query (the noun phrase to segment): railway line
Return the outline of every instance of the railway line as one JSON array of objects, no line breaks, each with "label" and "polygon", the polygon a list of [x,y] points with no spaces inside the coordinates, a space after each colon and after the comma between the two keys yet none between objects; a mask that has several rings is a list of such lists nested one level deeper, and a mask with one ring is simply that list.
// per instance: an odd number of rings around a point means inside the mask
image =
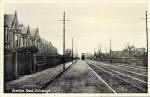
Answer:
[{"label": "railway line", "polygon": [[[133,74],[139,75],[147,77],[148,74],[147,69],[146,67],[137,68],[133,65],[134,66],[131,65],[118,63],[112,64],[101,62],[102,65],[110,66],[116,68],[120,69],[120,70],[129,72]],[[94,61],[94,63],[98,63],[99,65],[99,62]]]},{"label": "railway line", "polygon": [[[102,64],[102,63],[89,60],[86,60],[85,62],[105,81],[116,93],[146,93],[147,91],[147,77],[145,74],[144,76],[141,74],[136,72],[136,73],[131,72],[127,70],[124,69],[127,67],[119,66],[115,65],[115,68],[114,65],[104,64]],[[139,68],[138,70],[143,70]],[[132,69],[134,69],[133,67]]]},{"label": "railway line", "polygon": [[123,65],[119,64],[119,66],[123,66],[132,68],[137,69],[141,69],[146,70],[146,67],[139,66],[126,64],[121,64]]},{"label": "railway line", "polygon": [[[117,64],[119,63],[114,64],[110,64],[112,65],[105,63],[103,63],[103,65],[107,65],[112,66],[116,68],[118,68],[122,70],[128,71],[129,72],[134,73],[138,75],[147,76],[148,72],[147,74],[147,70],[146,67],[138,66],[133,65],[132,67],[132,65],[124,64],[119,64],[121,63]],[[98,63],[100,62],[95,62]]]},{"label": "railway line", "polygon": [[[121,74],[127,74],[130,77],[134,79],[141,80],[143,83],[147,83],[147,80],[148,80],[147,75],[141,74],[141,73],[136,73],[136,72],[129,71],[125,69],[123,67],[122,68],[118,66],[110,65],[110,64],[103,64],[103,63],[95,62],[93,61],[92,63],[107,69],[108,68],[111,69],[113,71],[115,70],[116,72],[118,71],[118,72],[120,72]],[[106,68],[106,67],[108,67]],[[141,70],[142,71],[142,70]],[[145,73],[146,73],[146,72]]]}]

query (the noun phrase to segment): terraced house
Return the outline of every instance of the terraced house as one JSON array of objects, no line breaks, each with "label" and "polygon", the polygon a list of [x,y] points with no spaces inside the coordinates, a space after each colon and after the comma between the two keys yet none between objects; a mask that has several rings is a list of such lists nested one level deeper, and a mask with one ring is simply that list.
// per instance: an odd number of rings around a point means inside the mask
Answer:
[{"label": "terraced house", "polygon": [[5,14],[4,17],[4,33],[5,37],[4,35],[5,42],[4,40],[5,48],[12,48],[10,49],[17,47],[19,44],[20,43],[16,40],[18,39],[20,35],[19,24],[18,23],[17,12],[14,13],[16,14]]},{"label": "terraced house", "polygon": [[20,39],[21,43],[21,47],[28,47],[29,45],[30,31],[30,30],[29,26],[24,26],[22,23],[20,26],[19,24],[19,28],[21,31],[21,41]]},{"label": "terraced house", "polygon": [[41,39],[38,28],[31,28],[28,26],[24,26],[21,22],[21,25],[18,20],[17,13],[16,11],[14,14],[5,14],[4,17],[4,47],[5,53],[4,51],[5,56],[4,60],[5,66],[5,81],[6,81],[18,78],[19,76],[27,74],[30,74],[37,71],[37,57],[39,56],[44,58],[46,54],[48,56],[53,54],[53,55],[58,53],[57,50],[57,48],[53,47],[53,45],[51,43],[44,39]]},{"label": "terraced house", "polygon": [[17,54],[15,49],[19,46],[19,41],[18,41],[20,37],[19,22],[18,24],[17,12],[14,13],[16,14],[5,14],[4,17],[4,49],[5,53],[4,51],[5,56],[4,58],[5,66],[4,64],[5,72],[5,76],[6,76],[4,80],[10,80],[16,78],[17,74],[17,60],[16,62],[17,58]]}]

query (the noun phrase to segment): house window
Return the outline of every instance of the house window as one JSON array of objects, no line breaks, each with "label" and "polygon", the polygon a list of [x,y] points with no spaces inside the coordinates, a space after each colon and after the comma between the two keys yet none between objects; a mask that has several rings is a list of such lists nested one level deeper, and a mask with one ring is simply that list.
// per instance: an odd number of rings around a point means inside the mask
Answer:
[{"label": "house window", "polygon": [[8,48],[8,29],[9,28],[5,27],[4,32],[4,36],[5,42],[4,40],[5,44],[5,48]]},{"label": "house window", "polygon": [[36,43],[36,44],[38,48],[38,39]]},{"label": "house window", "polygon": [[19,47],[20,43],[19,41],[20,39],[19,35],[17,35],[17,47]]},{"label": "house window", "polygon": [[35,39],[34,44],[36,47],[37,45],[36,40]]},{"label": "house window", "polygon": [[20,47],[24,47],[23,40],[24,42],[24,40],[22,36],[20,36]]},{"label": "house window", "polygon": [[15,36],[15,40],[16,42],[18,38],[16,34]]},{"label": "house window", "polygon": [[16,21],[15,24],[15,28],[18,28],[18,25]]},{"label": "house window", "polygon": [[28,37],[27,42],[27,47],[30,46],[30,39]]},{"label": "house window", "polygon": [[22,37],[21,42],[22,46],[25,47],[25,39],[26,38]]},{"label": "house window", "polygon": [[32,38],[32,47],[34,44],[34,42]]},{"label": "house window", "polygon": [[18,38],[19,45],[18,45],[20,48],[21,44],[21,36],[19,34],[19,40]]},{"label": "house window", "polygon": [[18,48],[21,44],[21,36],[17,34],[16,33],[15,38],[16,45]]},{"label": "house window", "polygon": [[8,37],[7,26],[5,29],[5,41],[7,41]]},{"label": "house window", "polygon": [[18,36],[16,35],[15,34],[15,38],[14,38],[16,46],[18,46],[18,42],[17,39],[18,41]]}]

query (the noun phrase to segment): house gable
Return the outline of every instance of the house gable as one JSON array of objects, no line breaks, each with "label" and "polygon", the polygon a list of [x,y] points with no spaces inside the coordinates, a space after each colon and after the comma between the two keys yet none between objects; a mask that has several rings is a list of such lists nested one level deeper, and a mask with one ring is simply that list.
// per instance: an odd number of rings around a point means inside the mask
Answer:
[{"label": "house gable", "polygon": [[30,38],[31,36],[30,31],[30,27],[28,25],[27,34],[27,38]]},{"label": "house gable", "polygon": [[11,14],[5,14],[4,17],[4,25],[10,28],[11,28],[12,25],[14,20],[15,15]]},{"label": "house gable", "polygon": [[14,18],[12,22],[12,25],[9,27],[12,29],[19,29],[19,25],[17,15],[16,11],[14,17]]},{"label": "house gable", "polygon": [[35,37],[36,29],[30,29],[30,33],[31,39],[34,39]]},{"label": "house gable", "polygon": [[41,40],[39,33],[38,27],[35,33],[35,40]]}]

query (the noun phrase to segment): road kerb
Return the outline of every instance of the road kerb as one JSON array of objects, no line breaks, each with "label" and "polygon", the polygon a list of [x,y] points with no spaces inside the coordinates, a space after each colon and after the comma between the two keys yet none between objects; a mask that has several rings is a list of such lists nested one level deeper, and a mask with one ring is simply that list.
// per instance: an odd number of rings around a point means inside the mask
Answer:
[{"label": "road kerb", "polygon": [[72,65],[76,63],[78,61],[73,62],[70,66],[69,65],[66,69],[65,67],[65,70],[61,72],[57,75],[51,80],[42,87],[40,88],[43,89],[45,88],[50,84],[56,79],[69,69]]}]

